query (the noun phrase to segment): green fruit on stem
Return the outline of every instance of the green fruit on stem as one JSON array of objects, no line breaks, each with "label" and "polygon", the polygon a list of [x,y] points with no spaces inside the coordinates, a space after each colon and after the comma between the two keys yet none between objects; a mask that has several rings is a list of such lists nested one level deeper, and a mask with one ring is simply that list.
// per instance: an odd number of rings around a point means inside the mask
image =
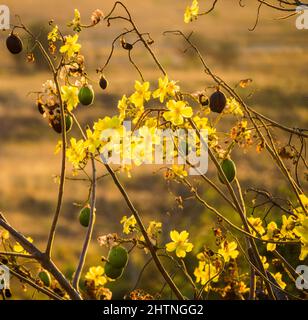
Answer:
[{"label": "green fruit on stem", "polygon": [[[234,162],[230,159],[224,159],[220,164],[223,171],[229,183],[232,183],[235,178],[236,174],[236,167]],[[218,176],[221,183],[224,183],[223,177],[219,174]]]},{"label": "green fruit on stem", "polygon": [[50,287],[51,283],[51,278],[49,272],[45,271],[47,270],[43,270],[39,272],[38,276],[43,283],[46,287]]},{"label": "green fruit on stem", "polygon": [[[50,121],[52,128],[58,133],[62,133],[61,118],[62,117],[58,116],[56,117]],[[70,115],[66,115],[65,118],[66,132],[69,132],[71,129],[73,124],[73,120],[71,116]]]},{"label": "green fruit on stem", "polygon": [[80,212],[79,217],[79,221],[82,226],[87,227],[89,226],[90,220],[91,211],[89,206],[87,206],[83,208]]},{"label": "green fruit on stem", "polygon": [[104,90],[106,89],[108,85],[108,81],[104,76],[103,74],[100,78],[99,84],[102,89]]},{"label": "green fruit on stem", "polygon": [[124,247],[120,246],[115,246],[117,247],[113,247],[109,252],[108,258],[108,262],[112,265],[117,268],[124,268],[126,265],[128,261],[128,253],[126,249]]},{"label": "green fruit on stem", "polygon": [[21,40],[18,36],[18,35],[12,33],[7,39],[6,42],[7,49],[13,54],[19,54],[23,49],[23,44]]},{"label": "green fruit on stem", "polygon": [[217,91],[213,93],[210,97],[210,108],[212,112],[221,113],[224,109],[227,103],[227,100],[225,95],[218,89],[217,90]]},{"label": "green fruit on stem", "polygon": [[86,85],[79,90],[78,98],[81,104],[86,105],[91,105],[93,103],[94,99],[94,93],[93,89]]},{"label": "green fruit on stem", "polygon": [[66,132],[69,132],[71,129],[73,124],[73,120],[71,116],[70,115],[66,115],[65,119],[66,127]]},{"label": "green fruit on stem", "polygon": [[106,261],[105,268],[105,275],[110,278],[115,280],[122,276],[123,272],[123,268],[118,268],[112,265],[111,263],[107,262]]}]

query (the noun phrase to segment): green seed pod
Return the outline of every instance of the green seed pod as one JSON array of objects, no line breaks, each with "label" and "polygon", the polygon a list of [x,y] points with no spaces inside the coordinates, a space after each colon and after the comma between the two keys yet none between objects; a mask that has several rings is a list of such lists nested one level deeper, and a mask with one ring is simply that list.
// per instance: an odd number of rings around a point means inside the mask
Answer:
[{"label": "green seed pod", "polygon": [[93,103],[94,99],[94,93],[93,89],[88,86],[83,86],[79,91],[78,98],[81,104],[86,105],[91,105]]},{"label": "green seed pod", "polygon": [[112,279],[117,279],[121,277],[123,273],[123,268],[118,268],[114,266],[108,262],[106,262],[105,267],[105,272],[106,276]]},{"label": "green seed pod", "polygon": [[[231,184],[235,178],[236,174],[236,167],[234,162],[230,159],[224,159],[220,164],[223,171],[227,179]],[[220,174],[218,176],[221,183],[224,183],[223,179]]]},{"label": "green seed pod", "polygon": [[39,278],[43,283],[46,287],[50,287],[51,283],[51,278],[49,272],[45,270],[43,270],[39,272],[38,276]]},{"label": "green seed pod", "polygon": [[[62,133],[61,119],[60,117],[56,117],[50,121],[52,128],[58,133]],[[69,115],[67,115],[65,116],[66,132],[69,132],[71,129],[73,124],[73,120],[71,116]]]},{"label": "green seed pod", "polygon": [[80,212],[79,217],[79,221],[82,226],[87,227],[89,226],[90,220],[91,211],[89,205],[85,206]]},{"label": "green seed pod", "polygon": [[71,129],[73,124],[73,120],[71,116],[70,115],[66,115],[65,119],[66,127],[66,132],[69,132]]},{"label": "green seed pod", "polygon": [[108,86],[108,81],[104,76],[103,74],[100,78],[99,84],[102,89],[105,90]]},{"label": "green seed pod", "polygon": [[18,35],[11,33],[9,37],[7,38],[6,43],[7,49],[11,52],[9,53],[15,54],[19,54],[23,49],[23,44],[21,40],[18,36]]},{"label": "green seed pod", "polygon": [[126,249],[124,247],[120,246],[115,246],[117,247],[113,247],[109,252],[108,258],[107,258],[109,263],[115,267],[118,268],[123,268],[127,265],[128,259],[128,253]]},{"label": "green seed pod", "polygon": [[224,109],[226,105],[227,101],[226,97],[218,88],[217,91],[210,96],[210,108],[212,112],[221,113]]}]

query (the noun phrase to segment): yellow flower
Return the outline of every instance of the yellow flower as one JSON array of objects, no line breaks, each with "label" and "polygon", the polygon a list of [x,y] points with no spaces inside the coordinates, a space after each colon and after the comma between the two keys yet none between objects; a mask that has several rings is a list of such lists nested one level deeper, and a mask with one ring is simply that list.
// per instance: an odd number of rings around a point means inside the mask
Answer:
[{"label": "yellow flower", "polygon": [[9,232],[7,230],[1,229],[0,230],[0,238],[3,242],[4,241],[9,239]]},{"label": "yellow flower", "polygon": [[192,108],[187,106],[185,102],[183,101],[179,101],[171,100],[167,102],[167,107],[170,111],[164,112],[163,116],[166,121],[168,121],[172,122],[172,124],[176,125],[180,125],[184,123],[184,118],[190,118],[193,114]]},{"label": "yellow flower", "polygon": [[98,148],[100,147],[101,143],[100,136],[97,132],[93,132],[89,129],[87,129],[86,132],[87,136],[87,140],[85,141],[84,145],[88,150],[90,153],[94,154],[96,153]]},{"label": "yellow flower", "polygon": [[121,219],[120,223],[123,224],[123,233],[128,234],[129,234],[134,231],[135,231],[137,222],[134,216],[132,214],[131,216],[127,218],[127,216],[123,216],[122,221]]},{"label": "yellow flower", "polygon": [[219,251],[218,249],[218,253],[222,255],[226,263],[230,261],[230,258],[235,259],[239,254],[238,250],[236,250],[237,246],[237,244],[235,241],[229,242],[226,239],[221,245]]},{"label": "yellow flower", "polygon": [[48,34],[48,40],[54,42],[55,42],[59,39],[61,38],[59,34],[58,26],[56,25]]},{"label": "yellow flower", "polygon": [[260,255],[261,261],[265,270],[267,270],[269,267],[269,262],[268,264],[266,256],[261,256]]},{"label": "yellow flower", "polygon": [[275,279],[278,285],[283,289],[285,289],[286,285],[286,284],[282,279],[282,274],[279,272],[275,274],[271,273],[272,275]]},{"label": "yellow flower", "polygon": [[77,43],[78,39],[78,34],[73,35],[75,36],[70,36],[70,35],[65,38],[65,43],[60,49],[60,53],[66,53],[69,58],[73,56],[74,54],[78,53],[81,47],[81,45]]},{"label": "yellow flower", "polygon": [[72,111],[78,104],[79,103],[78,94],[79,91],[77,87],[67,86],[62,86],[61,89],[62,94],[61,95],[63,100],[67,105],[67,109],[70,111]]},{"label": "yellow flower", "polygon": [[295,227],[294,229],[294,233],[299,237],[300,237],[301,243],[301,253],[299,258],[300,260],[304,260],[308,254],[308,217],[306,217],[301,221],[301,225]]},{"label": "yellow flower", "polygon": [[68,24],[69,27],[72,26],[74,31],[79,32],[81,31],[81,25],[80,27],[81,22],[80,19],[81,19],[79,10],[77,9],[75,9],[74,12],[74,19],[69,23]]},{"label": "yellow flower", "polygon": [[[162,229],[162,222],[150,221],[150,223],[146,231],[149,237],[152,241],[155,245],[156,244],[158,236],[161,233]],[[145,239],[143,235],[142,234],[139,238],[140,241],[145,241]]]},{"label": "yellow flower", "polygon": [[105,275],[104,277],[104,269],[102,266],[99,266],[95,267],[91,267],[85,276],[86,279],[94,282],[95,287],[102,286],[106,284],[107,283],[107,279]]},{"label": "yellow flower", "polygon": [[83,140],[81,140],[77,141],[75,138],[71,138],[70,142],[71,144],[71,146],[67,149],[66,154],[67,157],[72,164],[73,164],[74,168],[78,168],[81,162],[83,162],[86,156],[86,148]]},{"label": "yellow flower", "polygon": [[[13,246],[13,250],[17,253],[27,253],[27,252],[22,246],[19,242],[15,242],[17,243]],[[30,237],[27,237],[27,239],[31,244],[33,241],[34,240]]]},{"label": "yellow flower", "polygon": [[62,142],[63,141],[59,140],[55,148],[54,154],[56,155],[61,151],[62,147]]},{"label": "yellow flower", "polygon": [[[274,239],[279,232],[279,228],[278,230],[277,225],[275,222],[270,222],[267,226],[267,231],[266,235],[263,236],[262,239],[267,240],[274,240]],[[276,244],[274,243],[267,243],[267,250],[270,251],[274,251],[276,248]]]},{"label": "yellow flower", "polygon": [[[199,261],[199,264],[197,268],[196,267],[194,271],[194,275],[196,278],[196,283],[199,283],[203,286],[209,282],[210,280],[214,282],[216,282],[219,280],[219,276],[214,277],[216,276],[218,272],[217,268],[212,264],[211,263],[207,263],[204,261]],[[206,291],[208,290],[208,286],[207,286],[203,289]]]},{"label": "yellow flower", "polygon": [[298,226],[294,228],[294,232],[297,236],[301,238],[301,241],[306,242],[308,242],[308,217],[306,217],[301,221],[301,225]]},{"label": "yellow flower", "polygon": [[244,294],[248,292],[249,292],[250,289],[246,287],[248,286],[242,281],[241,280],[238,284],[238,291],[240,294]]},{"label": "yellow flower", "polygon": [[296,222],[296,221],[295,217],[290,215],[290,216],[283,215],[282,218],[282,224],[281,231],[281,235],[287,238],[292,239],[294,238],[294,232],[293,232]]},{"label": "yellow flower", "polygon": [[175,174],[181,178],[183,178],[187,176],[188,174],[186,170],[183,168],[185,168],[184,165],[172,165],[172,170]]},{"label": "yellow flower", "polygon": [[122,120],[124,120],[126,116],[126,112],[127,108],[128,98],[127,99],[126,95],[122,95],[124,96],[118,101],[118,105],[117,106],[120,113],[119,118]]},{"label": "yellow flower", "polygon": [[240,251],[236,250],[237,246],[237,243],[234,241],[229,243],[226,239],[225,241],[221,243],[221,247],[218,251],[218,253],[222,255],[226,263],[230,261],[230,258],[235,259],[236,259],[239,254],[239,252]]},{"label": "yellow flower", "polygon": [[177,257],[182,258],[186,257],[186,253],[192,251],[193,247],[193,244],[188,242],[189,233],[186,231],[182,231],[180,234],[178,231],[174,230],[170,232],[170,237],[173,242],[166,244],[166,250],[169,252],[177,251],[176,252]]},{"label": "yellow flower", "polygon": [[161,222],[151,221],[147,229],[147,232],[150,238],[152,239],[156,239],[159,233],[161,233],[162,228],[162,224]]},{"label": "yellow flower", "polygon": [[179,86],[177,86],[175,81],[170,81],[168,80],[168,76],[167,75],[163,78],[159,78],[159,87],[155,92],[154,90],[153,97],[155,98],[159,98],[159,99],[162,104],[164,100],[167,95],[171,96],[175,96],[176,92],[180,90]]},{"label": "yellow flower", "polygon": [[[262,221],[259,217],[255,218],[253,217],[249,217],[248,220],[249,222],[257,232],[261,235],[263,235],[265,232],[265,230],[263,226],[262,225]],[[254,231],[253,233],[255,233]]]},{"label": "yellow flower", "polygon": [[199,5],[197,0],[193,0],[191,6],[187,6],[184,16],[184,22],[187,23],[194,21],[192,20],[197,18],[199,11]]},{"label": "yellow flower", "polygon": [[109,129],[120,129],[122,128],[121,125],[122,122],[118,116],[114,116],[111,118],[107,116],[102,119],[100,119],[96,122],[95,122],[93,127],[95,131],[99,134],[101,134],[102,131]]},{"label": "yellow flower", "polygon": [[234,98],[228,98],[227,101],[227,106],[224,110],[225,113],[229,114],[233,114],[233,115],[242,117],[244,114],[238,101]]},{"label": "yellow flower", "polygon": [[151,92],[149,90],[150,84],[149,82],[145,82],[141,84],[139,81],[135,81],[135,90],[136,90],[130,97],[130,101],[137,107],[143,107],[144,101],[149,101],[151,96]]}]

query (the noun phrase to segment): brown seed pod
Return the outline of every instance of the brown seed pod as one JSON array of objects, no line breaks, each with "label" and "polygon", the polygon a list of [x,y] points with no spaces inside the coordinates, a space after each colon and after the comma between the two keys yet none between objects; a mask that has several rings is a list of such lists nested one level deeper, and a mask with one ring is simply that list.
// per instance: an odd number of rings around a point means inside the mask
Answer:
[{"label": "brown seed pod", "polygon": [[226,97],[218,88],[217,91],[213,93],[210,97],[210,108],[212,112],[221,113],[224,109],[226,105],[227,101]]},{"label": "brown seed pod", "polygon": [[106,89],[108,85],[108,80],[103,76],[105,75],[102,75],[99,82],[100,87],[104,90]]},{"label": "brown seed pod", "polygon": [[131,50],[133,49],[133,45],[129,43],[128,43],[123,39],[121,39],[121,44],[123,49],[127,50]]},{"label": "brown seed pod", "polygon": [[37,106],[39,113],[43,115],[45,112],[44,107],[41,101],[38,101],[37,104]]},{"label": "brown seed pod", "polygon": [[11,298],[12,297],[12,293],[10,289],[6,288],[5,291],[5,297],[7,298]]},{"label": "brown seed pod", "polygon": [[11,33],[7,39],[6,42],[7,47],[9,51],[13,54],[19,54],[23,49],[23,45],[21,40],[18,36],[18,35]]}]

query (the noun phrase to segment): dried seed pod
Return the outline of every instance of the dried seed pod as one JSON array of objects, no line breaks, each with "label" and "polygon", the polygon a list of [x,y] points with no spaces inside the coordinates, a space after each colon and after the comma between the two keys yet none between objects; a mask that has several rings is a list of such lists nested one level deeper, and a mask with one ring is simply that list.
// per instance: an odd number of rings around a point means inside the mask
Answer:
[{"label": "dried seed pod", "polygon": [[199,103],[203,106],[208,106],[209,104],[209,99],[205,94],[201,93],[201,95],[200,93],[198,97]]},{"label": "dried seed pod", "polygon": [[128,43],[123,39],[121,39],[121,44],[123,49],[128,50],[129,50],[129,51],[133,49],[133,45],[129,43]]},{"label": "dried seed pod", "polygon": [[11,290],[7,288],[5,290],[5,297],[7,298],[11,298],[12,296]]},{"label": "dried seed pod", "polygon": [[108,87],[108,80],[103,76],[105,75],[101,75],[99,82],[100,87],[104,90]]},{"label": "dried seed pod", "polygon": [[37,102],[37,106],[39,113],[43,115],[45,112],[44,107],[41,101],[39,99]]},{"label": "dried seed pod", "polygon": [[218,88],[217,91],[213,93],[210,97],[210,108],[212,112],[221,113],[224,109],[226,105],[227,101],[226,97]]},{"label": "dried seed pod", "polygon": [[18,35],[11,33],[7,39],[6,41],[6,45],[9,51],[13,54],[19,54],[23,49],[23,44],[21,40],[18,36]]}]

